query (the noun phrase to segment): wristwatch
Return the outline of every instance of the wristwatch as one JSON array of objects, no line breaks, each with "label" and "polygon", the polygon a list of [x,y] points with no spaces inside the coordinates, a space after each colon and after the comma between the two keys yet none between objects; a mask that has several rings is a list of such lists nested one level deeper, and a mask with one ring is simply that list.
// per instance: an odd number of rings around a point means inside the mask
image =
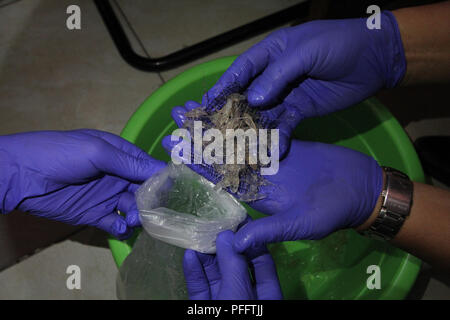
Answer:
[{"label": "wristwatch", "polygon": [[402,226],[405,220],[409,215],[412,206],[413,190],[413,184],[407,175],[395,169],[388,167],[382,167],[386,175],[385,185],[381,194],[382,198],[382,206],[378,216],[369,228],[363,231],[362,234],[376,239],[391,240],[398,232]]}]

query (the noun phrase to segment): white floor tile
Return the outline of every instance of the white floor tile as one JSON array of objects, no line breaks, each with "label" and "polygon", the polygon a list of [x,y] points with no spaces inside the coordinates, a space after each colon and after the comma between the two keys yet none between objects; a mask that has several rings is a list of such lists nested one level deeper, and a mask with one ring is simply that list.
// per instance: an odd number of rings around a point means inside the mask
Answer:
[{"label": "white floor tile", "polygon": [[[67,240],[50,247],[11,267],[0,273],[0,299],[116,299],[115,290],[115,281],[117,273],[117,269],[109,249],[96,247]],[[81,289],[68,290],[66,283],[71,274],[66,274],[67,268],[72,265],[79,266],[81,273]]]}]

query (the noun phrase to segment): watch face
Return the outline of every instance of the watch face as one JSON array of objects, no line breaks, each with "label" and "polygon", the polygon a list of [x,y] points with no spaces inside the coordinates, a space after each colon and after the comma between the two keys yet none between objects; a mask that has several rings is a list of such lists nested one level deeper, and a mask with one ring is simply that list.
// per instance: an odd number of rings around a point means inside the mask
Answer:
[{"label": "watch face", "polygon": [[393,214],[398,216],[405,217],[409,215],[412,199],[413,189],[413,185],[411,181],[402,177],[392,175],[389,179],[387,189],[387,195],[385,199],[385,206],[387,211]]},{"label": "watch face", "polygon": [[413,190],[413,184],[406,175],[395,169],[383,167],[386,173],[386,183],[382,192],[383,202],[381,209],[378,216],[368,230],[366,234],[372,238],[388,240],[392,239],[398,232],[402,226],[405,219],[409,214],[411,206]]}]

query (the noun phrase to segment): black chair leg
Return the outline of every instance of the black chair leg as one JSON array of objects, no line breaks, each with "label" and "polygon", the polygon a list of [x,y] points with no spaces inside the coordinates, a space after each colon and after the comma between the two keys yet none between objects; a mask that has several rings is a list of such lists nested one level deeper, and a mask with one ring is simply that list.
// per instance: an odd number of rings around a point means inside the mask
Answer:
[{"label": "black chair leg", "polygon": [[300,3],[245,25],[239,27],[206,40],[159,58],[149,58],[141,56],[134,51],[113,9],[109,0],[94,0],[98,10],[115,44],[121,55],[129,64],[138,69],[151,72],[158,72],[179,66],[224,48],[265,32],[292,21],[301,19],[307,17],[309,12],[309,1]]}]

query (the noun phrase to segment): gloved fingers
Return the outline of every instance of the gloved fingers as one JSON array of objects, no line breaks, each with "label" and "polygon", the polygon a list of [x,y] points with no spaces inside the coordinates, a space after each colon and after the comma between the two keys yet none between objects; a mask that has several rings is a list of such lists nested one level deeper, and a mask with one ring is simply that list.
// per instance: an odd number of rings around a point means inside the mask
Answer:
[{"label": "gloved fingers", "polygon": [[276,106],[271,108],[266,109],[262,109],[260,112],[261,119],[263,123],[265,123],[269,124],[277,120],[279,117],[283,112],[286,106],[282,104],[280,104]]},{"label": "gloved fingers", "polygon": [[269,252],[266,249],[266,252],[251,260],[250,264],[252,271],[256,288],[258,299],[263,300],[270,300],[281,299],[283,298],[282,294],[275,264]]},{"label": "gloved fingers", "polygon": [[97,145],[91,154],[87,154],[88,158],[99,171],[125,179],[132,182],[139,182],[144,181],[157,172],[166,166],[165,162],[154,159],[149,156],[145,159],[136,157],[119,149],[105,141],[101,144]]},{"label": "gloved fingers", "polygon": [[196,252],[189,249],[185,251],[183,262],[183,267],[188,294],[190,299],[195,300],[207,300],[211,299],[210,286],[202,264],[199,259]]},{"label": "gloved fingers", "polygon": [[133,231],[127,224],[125,218],[120,215],[116,212],[111,213],[102,217],[94,226],[98,228],[107,232],[120,240],[126,239],[130,237]]},{"label": "gloved fingers", "polygon": [[[299,102],[288,96],[288,98],[282,103],[272,108],[263,110],[260,112],[262,121],[270,125],[275,125],[281,131],[279,136],[284,135],[290,137],[292,132],[304,117],[300,109]],[[300,92],[294,90],[292,94],[293,98],[300,98],[299,96]],[[295,104],[290,104],[289,102],[293,102]]]},{"label": "gloved fingers", "polygon": [[302,116],[300,112],[296,107],[288,106],[284,106],[283,111],[279,116],[277,120],[278,124],[276,125],[279,130],[279,148],[280,154],[279,156],[281,160],[286,156],[290,147],[290,143],[292,134],[295,129],[302,119]]},{"label": "gloved fingers", "polygon": [[117,206],[117,210],[118,210],[126,215],[125,219],[128,226],[132,228],[140,226],[141,224],[139,217],[139,213],[135,199],[134,195],[130,192],[124,192],[120,194],[119,193],[119,197]]},{"label": "gloved fingers", "polygon": [[171,114],[172,117],[178,127],[182,127],[186,119],[185,113],[202,106],[200,104],[194,101],[189,101],[185,103],[185,106],[177,106],[172,109]]},{"label": "gloved fingers", "polygon": [[270,57],[270,53],[267,47],[267,41],[263,40],[255,45],[238,57],[220,78],[218,81],[207,93],[202,104],[209,109],[218,105],[222,105],[225,101],[225,97],[234,92],[240,92],[244,90],[252,79],[264,69],[268,65]]},{"label": "gloved fingers", "polygon": [[261,121],[265,127],[270,128],[275,128],[279,130],[279,158],[282,159],[286,156],[290,146],[290,140],[292,133],[296,126],[300,121],[300,117],[296,115],[295,118],[292,110],[285,110],[289,107],[285,104],[281,104],[277,106],[269,109],[262,110],[260,113],[261,117]]},{"label": "gloved fingers", "polygon": [[[174,160],[185,163],[185,164],[189,163],[191,159],[191,155],[187,154],[185,154],[181,144],[182,144],[183,137],[176,136],[174,135],[170,135],[163,138],[161,143],[166,152],[170,155],[172,160]],[[191,153],[192,155],[192,150],[191,146],[188,146]]]},{"label": "gloved fingers", "polygon": [[[298,87],[293,89],[284,100],[283,104],[290,107],[286,116],[286,118],[292,117],[292,123],[297,122],[295,125],[305,118],[320,116],[337,110],[331,110],[327,110],[324,106],[330,104],[335,107],[334,101],[324,101],[325,98],[330,98],[319,95],[319,93],[324,93],[325,87],[321,84],[327,81],[312,79],[308,78],[301,82]],[[331,95],[333,94],[333,90],[329,90]],[[334,93],[338,94],[338,90]]]},{"label": "gloved fingers", "polygon": [[196,108],[201,107],[201,104],[195,101],[191,100],[190,100],[185,103],[185,107],[186,111],[190,111]]},{"label": "gloved fingers", "polygon": [[[201,175],[210,181],[216,184],[219,180],[221,178],[217,175],[212,167],[202,164],[193,164],[191,160],[192,160],[190,156],[183,153],[183,149],[176,147],[180,142],[180,138],[175,136],[165,136],[162,141],[162,146],[170,156],[171,155],[172,159],[176,158],[178,161],[182,162],[192,170],[197,173]],[[193,152],[191,149],[191,156]],[[190,148],[193,146],[189,146]]]},{"label": "gloved fingers", "polygon": [[280,131],[280,135],[285,135],[289,137],[290,137],[292,133],[297,126],[303,118],[303,117],[300,111],[297,107],[288,105],[286,105],[283,109],[277,120],[278,124],[278,127]]},{"label": "gloved fingers", "polygon": [[283,218],[282,214],[279,214],[270,216],[255,220],[248,223],[238,230],[234,238],[233,245],[237,252],[242,253],[251,254],[252,251],[258,250],[262,247],[270,243],[283,241],[294,240],[289,238],[289,231],[291,227],[291,221]]},{"label": "gloved fingers", "polygon": [[[268,253],[267,247],[265,245],[261,245],[261,246],[253,248],[253,250],[251,251],[246,251],[245,255],[248,261],[251,261],[256,258],[260,256]],[[241,222],[237,228],[237,230],[239,230],[249,223],[254,222],[253,218],[249,215],[247,215],[247,216],[243,222]],[[235,234],[234,237],[236,236]]]},{"label": "gloved fingers", "polygon": [[210,288],[210,292],[213,297],[217,297],[221,284],[222,277],[220,271],[218,264],[216,255],[208,254],[201,253],[197,252],[197,256],[199,260],[202,265]]},{"label": "gloved fingers", "polygon": [[128,188],[128,192],[130,192],[134,194],[141,185],[141,183],[131,183]]},{"label": "gloved fingers", "polygon": [[[108,146],[106,149],[114,152],[116,148],[121,151],[119,154],[124,156],[122,160],[127,159],[131,160],[130,164],[136,163],[140,168],[142,172],[135,174],[131,173],[131,176],[137,177],[132,179],[132,181],[143,181],[150,177],[154,173],[162,169],[166,164],[162,161],[157,160],[135,145],[119,136],[115,135],[111,133],[92,129],[81,129],[80,131],[101,139],[106,143],[112,146],[112,148]],[[126,179],[130,172],[118,176]]]},{"label": "gloved fingers", "polygon": [[117,135],[108,132],[92,129],[79,129],[81,130],[76,130],[90,135],[95,137],[100,138],[117,148],[135,157],[140,158],[146,159],[151,158],[149,154],[132,143]]},{"label": "gloved fingers", "polygon": [[238,230],[248,223],[254,220],[252,218],[251,216],[247,214],[246,219],[245,217],[244,221],[241,222],[236,229]]},{"label": "gloved fingers", "polygon": [[183,127],[183,125],[186,119],[185,113],[187,112],[186,108],[182,106],[177,106],[171,109],[171,116],[174,121],[179,128]]},{"label": "gloved fingers", "polygon": [[280,131],[279,142],[279,159],[282,159],[286,157],[290,148],[290,142],[291,140],[290,135],[287,135]]},{"label": "gloved fingers", "polygon": [[270,105],[277,104],[281,101],[281,96],[289,87],[296,80],[303,76],[303,72],[301,64],[301,59],[284,59],[280,58],[270,63],[261,74],[254,79],[248,89],[247,97],[250,105],[256,107],[266,107]]},{"label": "gloved fingers", "polygon": [[254,297],[253,286],[249,274],[249,266],[246,257],[236,252],[233,247],[234,232],[228,230],[220,233],[216,239],[217,259],[222,279],[220,294],[220,298],[225,300],[230,299],[253,299]]}]

